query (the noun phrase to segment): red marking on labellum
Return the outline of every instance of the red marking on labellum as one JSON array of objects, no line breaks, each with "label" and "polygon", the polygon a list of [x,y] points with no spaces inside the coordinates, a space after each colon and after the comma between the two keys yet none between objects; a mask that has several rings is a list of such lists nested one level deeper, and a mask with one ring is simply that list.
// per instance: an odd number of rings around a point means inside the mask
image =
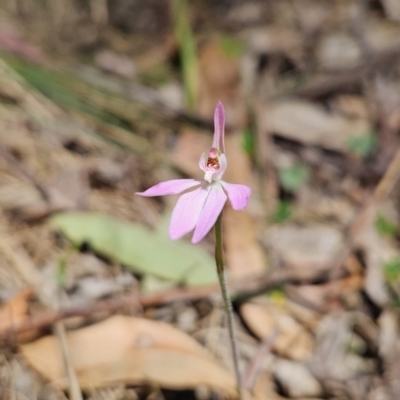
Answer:
[{"label": "red marking on labellum", "polygon": [[220,166],[219,159],[218,160],[219,153],[217,149],[213,148],[209,151],[209,153],[208,158],[206,163],[206,167],[211,169],[215,171],[218,170],[219,170]]}]

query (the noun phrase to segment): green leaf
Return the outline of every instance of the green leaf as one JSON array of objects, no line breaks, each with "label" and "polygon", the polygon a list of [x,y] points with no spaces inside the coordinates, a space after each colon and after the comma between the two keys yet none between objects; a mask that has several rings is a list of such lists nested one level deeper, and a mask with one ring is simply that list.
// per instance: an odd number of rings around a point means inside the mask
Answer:
[{"label": "green leaf", "polygon": [[383,269],[386,280],[390,283],[391,282],[397,281],[400,276],[400,257],[396,257],[391,260],[385,263],[384,262]]},{"label": "green leaf", "polygon": [[185,91],[185,101],[188,108],[193,110],[197,104],[198,92],[198,71],[197,48],[195,39],[190,25],[189,4],[188,0],[173,0],[171,4],[172,5],[175,35],[178,43],[180,57],[182,70],[182,74]]},{"label": "green leaf", "polygon": [[221,36],[219,40],[220,46],[222,50],[228,57],[233,58],[238,58],[242,56],[244,52],[244,46],[243,42],[239,39],[231,36],[230,36],[225,35]]},{"label": "green leaf", "polygon": [[297,190],[301,185],[305,183],[308,178],[309,174],[309,170],[307,166],[303,165],[297,165],[287,168],[283,168],[278,171],[278,174],[280,183],[285,190],[292,192]]},{"label": "green leaf", "polygon": [[274,288],[268,292],[268,296],[272,303],[278,306],[283,306],[286,304],[287,298],[286,294],[283,288],[281,287],[278,287]]},{"label": "green leaf", "polygon": [[164,280],[159,278],[152,275],[146,275],[141,281],[141,289],[143,293],[153,293],[163,291],[170,289],[172,289],[175,285],[173,282]]},{"label": "green leaf", "polygon": [[171,77],[172,73],[168,65],[164,63],[160,63],[151,68],[142,70],[138,77],[139,80],[143,85],[152,87],[157,88],[171,81]]},{"label": "green leaf", "polygon": [[252,157],[256,156],[255,155],[255,142],[253,133],[250,129],[246,129],[243,131],[242,138],[242,147],[246,153]]},{"label": "green leaf", "polygon": [[375,149],[377,145],[377,139],[375,134],[371,132],[366,135],[359,137],[351,137],[348,142],[349,148],[353,153],[359,156],[363,157],[367,156],[372,153]]},{"label": "green leaf", "polygon": [[378,215],[375,221],[375,227],[377,231],[381,236],[385,236],[394,237],[396,236],[398,232],[398,228],[396,224],[394,224],[387,219],[382,215]]},{"label": "green leaf", "polygon": [[213,258],[206,253],[202,248],[183,241],[173,241],[164,238],[138,224],[121,222],[105,215],[90,213],[69,212],[60,214],[52,217],[50,223],[64,234],[74,245],[81,246],[86,243],[97,253],[123,265],[140,274],[150,274],[159,278],[179,284],[194,285],[200,285],[213,283],[217,281]]},{"label": "green leaf", "polygon": [[277,207],[273,216],[272,217],[272,221],[275,223],[282,223],[289,219],[291,217],[292,213],[292,206],[290,202],[285,200],[281,200],[277,205]]},{"label": "green leaf", "polygon": [[61,288],[65,285],[66,277],[66,273],[67,263],[65,258],[64,257],[59,260],[57,268],[56,277],[57,286],[60,288]]}]

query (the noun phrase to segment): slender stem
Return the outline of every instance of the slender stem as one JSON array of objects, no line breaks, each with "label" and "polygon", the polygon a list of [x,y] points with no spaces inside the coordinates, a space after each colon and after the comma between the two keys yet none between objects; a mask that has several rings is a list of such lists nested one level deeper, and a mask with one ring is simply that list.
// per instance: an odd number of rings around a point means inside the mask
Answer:
[{"label": "slender stem", "polygon": [[237,344],[235,333],[234,324],[232,303],[230,297],[227,286],[225,270],[225,264],[223,248],[222,229],[222,211],[216,222],[215,227],[216,244],[215,247],[215,258],[218,277],[223,298],[225,311],[227,316],[228,326],[229,333],[233,357],[234,366],[238,390],[240,399],[242,399],[241,386],[241,380],[239,368],[239,360]]}]

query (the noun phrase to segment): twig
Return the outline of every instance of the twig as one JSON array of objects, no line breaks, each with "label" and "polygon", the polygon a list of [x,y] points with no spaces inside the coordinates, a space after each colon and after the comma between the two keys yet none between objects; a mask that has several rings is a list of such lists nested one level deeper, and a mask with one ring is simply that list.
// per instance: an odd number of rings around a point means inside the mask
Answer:
[{"label": "twig", "polygon": [[400,56],[400,45],[396,45],[388,49],[374,53],[366,60],[351,68],[344,72],[337,73],[330,76],[316,78],[299,88],[278,96],[287,95],[306,97],[311,99],[320,97],[352,85],[358,85],[362,83],[365,74],[374,71],[387,64],[394,59]]},{"label": "twig", "polygon": [[363,203],[359,211],[346,229],[347,245],[345,249],[337,258],[332,266],[330,275],[331,279],[336,279],[343,264],[353,249],[358,235],[364,228],[366,221],[370,218],[367,218],[375,204],[382,201],[388,197],[399,179],[400,175],[400,147],[396,153],[385,173],[378,184],[375,188],[372,194],[369,195]]},{"label": "twig", "polygon": [[279,333],[275,331],[268,335],[264,338],[258,348],[254,356],[250,361],[244,378],[244,388],[251,391],[253,387],[262,368],[262,363],[270,352],[273,344],[275,340]]},{"label": "twig", "polygon": [[396,153],[391,162],[385,173],[376,187],[373,194],[374,201],[381,201],[388,197],[394,188],[400,176],[400,147]]},{"label": "twig", "polygon": [[54,330],[59,339],[62,356],[65,365],[65,369],[69,380],[69,395],[71,400],[83,400],[82,392],[81,391],[77,377],[70,358],[65,329],[63,322],[59,321],[60,322],[55,323]]},{"label": "twig", "polygon": [[[48,312],[40,315],[34,318],[27,318],[22,322],[4,332],[0,333],[0,342],[6,341],[21,333],[33,330],[46,328],[61,320],[73,317],[83,317],[92,315],[99,312],[112,313],[125,308],[132,308],[132,304],[141,307],[158,306],[178,301],[192,301],[219,295],[220,289],[218,284],[189,288],[184,288],[174,289],[154,294],[140,295],[131,295],[116,299],[100,301],[87,307],[73,308],[65,309],[58,312]],[[286,283],[296,283],[298,280],[284,271],[275,271],[270,274],[259,275],[245,279],[230,281],[229,284],[233,298],[240,298],[248,296],[253,296],[263,292],[269,288]]]}]

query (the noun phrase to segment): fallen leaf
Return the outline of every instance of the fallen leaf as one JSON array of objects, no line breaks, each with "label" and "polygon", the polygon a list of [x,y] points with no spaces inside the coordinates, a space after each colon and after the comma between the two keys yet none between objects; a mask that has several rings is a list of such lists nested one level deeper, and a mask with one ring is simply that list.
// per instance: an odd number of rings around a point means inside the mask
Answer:
[{"label": "fallen leaf", "polygon": [[279,400],[284,399],[276,393],[274,385],[273,379],[269,373],[263,371],[260,375],[253,386],[252,392],[253,392],[255,399],[266,400]]},{"label": "fallen leaf", "polygon": [[378,215],[386,210],[381,206],[385,205],[387,209],[391,208],[390,202],[380,204],[376,203],[372,204],[366,211],[363,221],[363,228],[358,233],[355,239],[356,246],[364,252],[364,256],[366,268],[364,283],[364,291],[374,303],[382,307],[388,305],[390,301],[388,289],[386,285],[384,273],[384,267],[386,263],[390,262],[399,257],[399,252],[394,243],[389,239],[387,240],[378,233],[375,225]]},{"label": "fallen leaf", "polygon": [[152,232],[138,224],[121,222],[105,215],[86,213],[71,212],[56,215],[51,220],[51,224],[58,229],[77,246],[88,244],[94,251],[115,261],[141,274],[150,274],[179,284],[196,285],[216,283],[216,274],[213,259],[200,247],[181,241],[173,242]]},{"label": "fallen leaf", "polygon": [[266,231],[264,242],[274,256],[283,261],[285,268],[288,268],[298,279],[302,280],[315,278],[319,274],[328,270],[332,264],[332,260],[344,250],[344,241],[342,235],[339,230],[333,227],[317,224],[306,226],[299,226],[295,224],[289,224],[281,226],[273,226]]},{"label": "fallen leaf", "polygon": [[396,341],[398,341],[397,336],[398,325],[397,321],[397,317],[394,311],[395,310],[385,309],[379,317],[378,321],[379,333],[379,354],[384,358],[391,358],[393,355],[393,349],[397,347]]},{"label": "fallen leaf", "polygon": [[333,196],[322,192],[320,189],[307,186],[304,190],[300,190],[297,194],[297,207],[294,212],[297,218],[294,219],[305,221],[312,219],[332,221],[338,221],[340,224],[345,225],[349,224],[354,216],[355,210],[355,206],[349,199],[344,196]]},{"label": "fallen leaf", "polygon": [[224,213],[223,225],[224,223],[226,258],[228,267],[234,277],[238,279],[248,276],[252,276],[266,271],[267,267],[266,261],[262,250],[257,239],[257,233],[254,222],[250,215],[244,212],[238,213],[230,208],[227,208]]},{"label": "fallen leaf", "polygon": [[301,38],[295,30],[273,26],[266,28],[260,28],[250,29],[245,35],[247,42],[248,48],[250,51],[260,55],[269,54],[277,54],[284,53],[290,57],[301,55],[302,47]]},{"label": "fallen leaf", "polygon": [[263,339],[276,333],[276,338],[272,344],[272,349],[279,354],[285,357],[298,361],[307,359],[311,357],[314,346],[313,339],[310,333],[301,325],[286,311],[284,307],[277,307],[267,300],[263,298],[257,298],[242,305],[240,309],[241,313],[246,316],[246,323],[250,329],[258,338]]},{"label": "fallen leaf", "polygon": [[392,19],[392,20],[400,22],[400,3],[396,0],[382,0],[382,5],[388,18]]},{"label": "fallen leaf", "polygon": [[337,112],[350,118],[356,118],[365,119],[365,120],[369,119],[369,113],[368,104],[366,100],[361,96],[357,95],[343,94],[335,96],[329,104],[331,110]]},{"label": "fallen leaf", "polygon": [[50,203],[54,211],[55,210],[62,210],[81,209],[85,207],[86,200],[86,196],[89,190],[89,183],[86,169],[81,167],[67,170],[59,175],[53,185],[49,186],[48,190],[50,199]]},{"label": "fallen leaf", "polygon": [[376,52],[392,49],[400,44],[400,30],[399,25],[391,21],[375,18],[371,18],[368,22],[365,29],[365,39],[371,50]]},{"label": "fallen leaf", "polygon": [[218,101],[222,101],[224,105],[226,112],[227,125],[239,129],[244,127],[246,120],[246,109],[241,95],[239,83],[240,81],[240,58],[230,56],[226,53],[221,45],[221,41],[215,40],[210,40],[201,47],[199,53],[199,71],[201,84],[199,88],[199,99],[197,109],[198,114],[206,118],[212,117],[215,106]]},{"label": "fallen leaf", "polygon": [[[12,193],[15,200],[12,205],[14,210],[21,214],[21,218],[25,220],[36,220],[44,218],[56,212],[71,210],[81,210],[85,208],[86,204],[86,199],[89,189],[88,175],[85,168],[79,167],[66,170],[59,175],[54,182],[48,185],[43,185],[40,183],[40,188],[41,196],[35,196],[30,198],[30,202],[25,201],[20,203],[17,199],[21,197],[20,191]],[[36,184],[36,191],[39,186]],[[11,186],[7,189],[12,190]]]},{"label": "fallen leaf", "polygon": [[288,139],[297,141],[305,145],[315,145],[332,150],[347,152],[349,139],[355,137],[362,137],[368,135],[371,131],[371,126],[368,120],[359,118],[355,119],[347,118],[342,115],[328,112],[319,105],[309,102],[297,100],[286,100],[261,107],[259,117],[261,131],[279,135]]},{"label": "fallen leaf", "polygon": [[29,309],[29,301],[33,294],[32,290],[27,289],[20,292],[16,295],[8,300],[4,303],[0,305],[0,333],[18,324],[25,319]]},{"label": "fallen leaf", "polygon": [[[187,389],[203,385],[231,396],[235,395],[235,383],[230,374],[217,364],[207,351],[188,335],[165,323],[138,318],[122,316],[114,316],[102,322],[68,333],[67,338],[70,356],[82,389],[91,389],[117,383],[136,384],[149,384],[171,389]],[[49,381],[56,385],[64,388],[66,384],[66,376],[56,336],[48,336],[20,347],[21,353],[30,365]]]},{"label": "fallen leaf", "polygon": [[[321,30],[325,30],[327,26],[331,23],[332,17],[334,14],[334,10],[335,4],[330,2],[331,3],[322,3],[318,1],[310,0],[299,0],[292,4],[296,13],[296,17],[302,30],[309,36],[307,37],[313,37],[310,35],[318,35]],[[296,31],[292,33],[297,36]]]},{"label": "fallen leaf", "polygon": [[316,51],[317,61],[321,67],[327,70],[344,69],[354,67],[361,59],[362,55],[362,51],[355,38],[342,32],[334,32],[323,37],[318,44]]},{"label": "fallen leaf", "polygon": [[[356,346],[360,345],[363,346],[363,342],[359,336],[354,334],[353,327],[356,321],[354,313],[348,312],[342,313],[330,314],[323,317],[316,332],[316,344],[313,356],[308,365],[319,380],[339,380],[344,381],[355,378],[361,374],[369,374],[377,368],[375,360],[365,358],[355,352]],[[359,352],[366,351],[361,348]],[[353,345],[353,350],[350,346]]]},{"label": "fallen leaf", "polygon": [[[225,236],[225,245],[227,264],[229,269],[235,277],[239,278],[254,274],[261,273],[267,269],[267,263],[262,249],[258,240],[258,233],[254,219],[247,211],[239,212],[234,211],[231,207],[227,207],[225,211],[223,220]],[[254,187],[253,180],[249,158],[245,154],[242,148],[239,134],[233,134],[226,138],[227,158],[235,161],[229,164],[229,168],[226,172],[226,179],[228,182],[245,184]]]},{"label": "fallen leaf", "polygon": [[103,70],[107,72],[113,73],[120,76],[124,78],[131,79],[135,77],[137,72],[136,67],[133,60],[126,56],[120,55],[110,50],[102,50],[95,54],[95,64]]},{"label": "fallen leaf", "polygon": [[283,389],[286,395],[292,398],[323,396],[323,389],[321,385],[305,365],[300,363],[282,359],[276,359],[273,365],[273,373]]}]

